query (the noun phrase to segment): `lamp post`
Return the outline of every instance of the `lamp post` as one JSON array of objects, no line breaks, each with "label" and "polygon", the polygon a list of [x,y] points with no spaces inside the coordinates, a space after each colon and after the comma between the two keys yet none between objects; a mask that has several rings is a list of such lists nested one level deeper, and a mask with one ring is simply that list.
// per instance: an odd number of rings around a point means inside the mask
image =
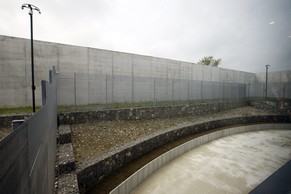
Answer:
[{"label": "lamp post", "polygon": [[33,114],[35,111],[35,88],[36,90],[34,83],[34,58],[33,41],[33,10],[35,10],[39,12],[39,14],[41,14],[40,9],[37,7],[31,4],[23,4],[21,8],[23,8],[21,9],[27,8],[29,9],[30,21],[31,37],[31,67],[32,83],[32,87],[31,85],[32,93],[32,98]]},{"label": "lamp post", "polygon": [[265,97],[267,100],[267,96],[268,82],[268,69],[270,66],[271,65],[266,65],[266,82],[265,93]]}]

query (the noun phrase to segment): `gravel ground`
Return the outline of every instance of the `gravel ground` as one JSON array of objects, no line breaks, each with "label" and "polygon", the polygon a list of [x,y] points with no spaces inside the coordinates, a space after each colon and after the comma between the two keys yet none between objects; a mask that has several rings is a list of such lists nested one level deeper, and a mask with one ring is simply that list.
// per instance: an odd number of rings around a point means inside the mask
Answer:
[{"label": "gravel ground", "polygon": [[232,117],[256,115],[261,115],[272,114],[272,113],[251,107],[244,107],[217,113],[201,116],[191,116],[179,118],[154,119],[148,120],[143,120],[125,121],[121,120],[117,121],[104,121],[71,125],[72,133],[72,140],[74,152],[77,164],[80,164],[93,158],[104,154],[107,152],[125,144],[133,142],[137,139],[140,139],[149,135],[157,134],[167,130],[172,127],[176,127],[187,124],[204,122],[206,121]]}]

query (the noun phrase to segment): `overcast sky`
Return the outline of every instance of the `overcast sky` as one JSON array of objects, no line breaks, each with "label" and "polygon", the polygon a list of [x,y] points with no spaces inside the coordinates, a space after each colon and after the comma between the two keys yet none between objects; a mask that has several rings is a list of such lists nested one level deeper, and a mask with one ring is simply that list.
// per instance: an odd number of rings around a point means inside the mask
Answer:
[{"label": "overcast sky", "polygon": [[265,72],[265,64],[271,64],[270,71],[291,70],[291,0],[85,0],[81,1],[75,0],[32,0],[25,2],[18,0],[1,0],[0,13],[0,34],[26,38],[30,38],[30,34],[28,10],[21,10],[21,4],[30,3],[40,8],[41,15],[34,11],[34,38],[38,40],[77,45],[153,56],[191,62],[196,62],[204,56],[211,56],[222,59],[221,67],[251,72]]}]

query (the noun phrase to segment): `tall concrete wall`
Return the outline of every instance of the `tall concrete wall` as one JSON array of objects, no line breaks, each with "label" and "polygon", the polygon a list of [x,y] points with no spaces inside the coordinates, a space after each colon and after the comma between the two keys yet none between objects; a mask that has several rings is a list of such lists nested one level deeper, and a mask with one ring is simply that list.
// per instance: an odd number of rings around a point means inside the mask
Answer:
[{"label": "tall concrete wall", "polygon": [[[221,82],[244,83],[248,84],[256,80],[256,75],[252,73],[230,70],[221,68],[204,66],[186,62],[141,55],[76,46],[39,41],[34,41],[35,65],[36,104],[41,104],[40,95],[41,91],[40,84],[41,80],[47,79],[46,73],[54,64],[60,76],[65,79],[59,79],[59,88],[63,91],[61,96],[58,97],[58,101],[62,104],[67,101],[71,102],[76,101],[72,95],[72,90],[77,89],[76,93],[81,96],[77,100],[76,104],[80,104],[91,101],[90,95],[105,89],[105,84],[106,76],[126,76],[131,79],[127,82],[138,81],[137,85],[129,87],[137,88],[138,83],[143,83],[142,77],[188,80],[199,80]],[[0,99],[0,107],[27,106],[31,105],[31,73],[30,50],[30,40],[5,36],[0,36],[0,88],[1,92]],[[118,93],[123,98],[128,99],[128,91],[126,91],[128,86],[116,85],[116,88],[106,88],[110,94],[110,90],[116,90],[115,99]],[[73,85],[69,87],[63,82],[76,79],[76,83],[88,83],[93,80],[100,84],[100,86],[93,88],[88,84],[85,88],[83,84]],[[103,79],[96,78],[98,73]],[[120,83],[118,79],[115,79],[116,84]],[[77,73],[77,78],[73,73]],[[136,96],[140,96],[137,92]]]}]

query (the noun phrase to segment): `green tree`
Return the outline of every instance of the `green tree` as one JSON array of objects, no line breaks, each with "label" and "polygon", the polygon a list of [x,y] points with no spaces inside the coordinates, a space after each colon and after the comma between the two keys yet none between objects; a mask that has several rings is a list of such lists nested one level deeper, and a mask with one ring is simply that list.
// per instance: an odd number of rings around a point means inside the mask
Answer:
[{"label": "green tree", "polygon": [[205,56],[207,57],[203,57],[198,63],[198,64],[210,66],[217,67],[221,64],[222,59],[214,59],[213,56]]}]

